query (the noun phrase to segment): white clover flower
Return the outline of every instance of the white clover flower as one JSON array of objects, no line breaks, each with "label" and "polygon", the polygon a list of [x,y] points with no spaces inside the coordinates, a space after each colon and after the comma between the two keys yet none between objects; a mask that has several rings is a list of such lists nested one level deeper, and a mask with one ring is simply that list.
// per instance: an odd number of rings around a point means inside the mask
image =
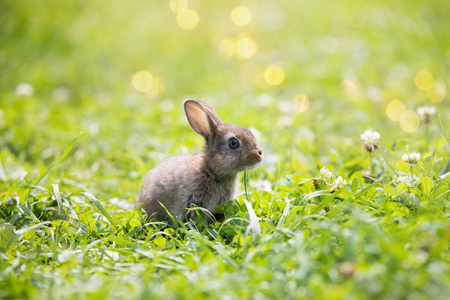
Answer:
[{"label": "white clover flower", "polygon": [[431,122],[433,118],[436,113],[436,108],[432,106],[422,106],[417,109],[417,112],[421,120],[426,124],[432,123]]},{"label": "white clover flower", "polygon": [[30,84],[26,83],[20,83],[17,87],[15,92],[17,96],[26,97],[31,97],[33,94],[33,88]]},{"label": "white clover flower", "polygon": [[70,91],[67,87],[63,86],[59,86],[52,90],[52,98],[59,102],[66,102],[69,100],[70,96]]},{"label": "white clover flower", "polygon": [[414,153],[410,154],[405,154],[402,156],[402,160],[410,164],[414,164],[418,162],[419,161],[421,156],[420,153]]},{"label": "white clover flower", "polygon": [[332,179],[333,175],[331,171],[330,171],[325,167],[324,167],[320,169],[320,174],[322,178],[326,181],[330,181]]},{"label": "white clover flower", "polygon": [[278,119],[277,124],[277,126],[280,127],[288,127],[292,125],[294,120],[291,115],[283,115]]},{"label": "white clover flower", "polygon": [[279,101],[277,105],[277,107],[280,113],[287,115],[289,115],[295,113],[295,111],[292,106],[291,102],[289,101],[283,100],[285,101]]},{"label": "white clover flower", "polygon": [[407,184],[411,183],[411,177],[409,176],[399,176],[397,180],[398,181],[402,183],[407,183]]},{"label": "white clover flower", "polygon": [[374,131],[370,129],[368,130],[367,130],[362,134],[361,135],[361,140],[362,138],[364,142],[368,144],[373,144],[379,141],[380,135],[377,131]]},{"label": "white clover flower", "polygon": [[363,134],[360,136],[364,143],[363,147],[369,152],[373,152],[377,149],[379,145],[378,140],[380,139],[381,135],[376,131],[369,129],[370,130],[365,130]]},{"label": "white clover flower", "polygon": [[268,94],[261,94],[256,97],[256,104],[260,107],[267,107],[271,105],[274,101],[274,99],[272,95]]},{"label": "white clover flower", "polygon": [[433,116],[436,114],[436,108],[432,106],[423,106],[418,108],[417,112],[420,117],[422,117],[427,114]]},{"label": "white clover flower", "polygon": [[333,186],[333,189],[337,189],[342,188],[347,184],[346,180],[344,180],[340,175],[339,177],[335,179]]},{"label": "white clover flower", "polygon": [[270,181],[266,180],[257,180],[259,181],[251,182],[250,184],[253,189],[260,191],[265,191],[269,192],[272,191],[272,185]]},{"label": "white clover flower", "polygon": [[[320,168],[320,175],[316,178],[314,180],[314,184],[317,190],[318,189],[322,189],[326,187],[324,186],[331,186],[330,192],[331,191],[342,188],[347,184],[347,181],[342,178],[342,176],[337,177],[329,170],[325,167]],[[317,183],[317,179],[323,180],[325,184],[323,187],[323,183]]]},{"label": "white clover flower", "polygon": [[325,167],[322,167],[320,170],[320,174],[323,175],[327,173],[328,172],[330,171]]},{"label": "white clover flower", "polygon": [[168,112],[172,110],[173,110],[174,106],[175,106],[173,102],[167,99],[165,99],[160,102],[160,107],[163,112]]}]

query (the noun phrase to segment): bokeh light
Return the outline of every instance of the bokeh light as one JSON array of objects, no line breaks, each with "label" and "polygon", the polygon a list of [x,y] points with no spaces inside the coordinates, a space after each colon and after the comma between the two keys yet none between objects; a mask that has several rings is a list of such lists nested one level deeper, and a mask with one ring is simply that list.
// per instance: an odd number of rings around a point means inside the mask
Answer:
[{"label": "bokeh light", "polygon": [[386,108],[386,113],[389,119],[393,121],[399,121],[402,115],[405,113],[406,109],[405,105],[399,100],[397,99],[395,99],[390,102],[389,103]]},{"label": "bokeh light", "polygon": [[254,41],[250,38],[241,38],[237,41],[236,46],[236,51],[238,55],[242,58],[248,58],[254,55],[257,50],[257,47]]},{"label": "bokeh light", "polygon": [[420,121],[419,117],[417,113],[411,110],[407,110],[400,118],[399,123],[402,130],[408,133],[412,133],[416,132],[419,127],[420,123]]},{"label": "bokeh light", "polygon": [[183,29],[187,30],[191,30],[195,28],[199,23],[200,19],[198,14],[195,10],[191,9],[187,9],[182,12],[177,14],[176,20],[177,20],[178,25]]},{"label": "bokeh light", "polygon": [[28,83],[21,83],[17,86],[16,90],[16,94],[17,96],[26,97],[30,97],[34,94],[33,93],[34,90],[32,85]]},{"label": "bokeh light", "polygon": [[434,82],[429,88],[427,91],[427,95],[430,100],[434,102],[440,102],[444,99],[445,95],[445,87],[441,84],[438,82]]},{"label": "bokeh light", "polygon": [[181,13],[185,11],[188,7],[188,1],[186,0],[170,0],[170,1],[169,5],[171,10],[175,13]]},{"label": "bokeh light", "polygon": [[224,56],[230,57],[233,55],[235,48],[234,42],[233,41],[229,39],[225,39],[225,40],[220,41],[218,45],[218,53]]},{"label": "bokeh light", "polygon": [[358,87],[356,83],[356,82],[353,81],[348,79],[346,79],[342,81],[342,85],[343,85],[345,89],[348,94],[356,94],[358,91]]},{"label": "bokeh light", "polygon": [[285,73],[283,69],[281,67],[273,65],[274,66],[270,66],[265,70],[264,77],[267,83],[274,86],[279,85],[284,82],[285,78]]},{"label": "bokeh light", "polygon": [[163,81],[161,77],[153,77],[153,83],[151,87],[147,92],[147,95],[151,97],[157,97],[162,95],[164,88]]},{"label": "bokeh light", "polygon": [[250,10],[244,7],[237,7],[233,9],[231,13],[231,18],[233,22],[237,25],[242,26],[249,24],[252,18],[252,14],[251,14]]},{"label": "bokeh light", "polygon": [[305,112],[309,109],[310,105],[310,102],[308,96],[303,94],[297,94],[293,99],[292,104],[295,110],[299,112]]},{"label": "bokeh light", "polygon": [[153,83],[153,77],[151,73],[147,71],[139,71],[134,74],[132,78],[132,82],[131,82],[134,89],[139,92],[145,92],[149,91],[152,87]]},{"label": "bokeh light", "polygon": [[425,70],[420,70],[415,76],[415,80],[414,78],[415,84],[420,90],[424,90],[424,91],[428,90],[431,85],[432,85],[434,81],[433,77],[431,73]]}]

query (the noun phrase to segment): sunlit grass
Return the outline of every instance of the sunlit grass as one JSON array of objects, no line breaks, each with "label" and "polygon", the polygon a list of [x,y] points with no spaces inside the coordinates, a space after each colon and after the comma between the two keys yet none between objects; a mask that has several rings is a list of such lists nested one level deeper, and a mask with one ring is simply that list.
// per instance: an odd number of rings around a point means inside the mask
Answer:
[{"label": "sunlit grass", "polygon": [[[447,299],[450,283],[450,228],[449,224],[450,154],[448,87],[449,11],[449,1],[414,2],[406,1],[260,2],[136,1],[131,6],[118,2],[40,2],[25,0],[0,5],[0,23],[3,29],[0,56],[0,140],[0,298],[13,299],[119,298],[124,299],[303,299]],[[146,173],[168,155],[200,152],[203,140],[191,130],[181,107],[185,98],[199,98],[211,104],[230,123],[250,127],[264,150],[264,161],[258,169],[242,173],[237,199],[215,209],[226,217],[219,222],[201,208],[196,208],[198,219],[175,227],[147,218],[143,211],[134,208],[134,201]],[[368,128],[374,129],[370,135],[362,135]]]}]

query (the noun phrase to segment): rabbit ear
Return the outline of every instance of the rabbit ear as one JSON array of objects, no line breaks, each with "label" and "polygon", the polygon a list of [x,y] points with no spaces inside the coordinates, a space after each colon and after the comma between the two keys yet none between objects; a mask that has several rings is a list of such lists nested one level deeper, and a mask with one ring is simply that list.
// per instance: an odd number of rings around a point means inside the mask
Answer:
[{"label": "rabbit ear", "polygon": [[211,106],[204,102],[199,100],[193,100],[189,99],[184,101],[184,109],[189,123],[192,129],[196,132],[201,135],[206,139],[209,137],[213,136],[216,130],[217,126],[223,123]]}]

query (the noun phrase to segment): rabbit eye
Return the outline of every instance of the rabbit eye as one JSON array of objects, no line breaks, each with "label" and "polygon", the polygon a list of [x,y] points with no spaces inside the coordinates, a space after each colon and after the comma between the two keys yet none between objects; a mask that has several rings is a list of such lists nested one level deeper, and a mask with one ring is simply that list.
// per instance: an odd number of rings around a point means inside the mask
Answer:
[{"label": "rabbit eye", "polygon": [[229,144],[230,148],[235,149],[239,147],[239,142],[236,138],[232,138],[229,140]]}]

